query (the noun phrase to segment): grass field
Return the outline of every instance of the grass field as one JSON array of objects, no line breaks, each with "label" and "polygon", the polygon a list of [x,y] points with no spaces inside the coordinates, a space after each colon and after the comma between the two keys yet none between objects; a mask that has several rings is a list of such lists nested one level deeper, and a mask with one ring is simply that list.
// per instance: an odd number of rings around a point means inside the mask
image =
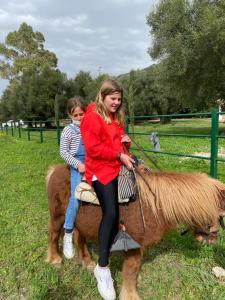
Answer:
[{"label": "grass field", "polygon": [[[46,257],[48,225],[49,220],[45,187],[45,177],[47,169],[50,165],[62,162],[59,157],[56,140],[50,139],[55,133],[51,132],[44,135],[45,142],[41,145],[38,141],[38,134],[35,138],[31,136],[31,141],[27,141],[25,136],[22,140],[0,133],[1,164],[0,175],[0,206],[0,225],[1,229],[0,248],[0,299],[86,299],[95,300],[100,299],[93,275],[87,272],[75,260],[69,261],[64,260],[62,266],[58,268],[49,265],[44,261]],[[215,266],[225,267],[225,234],[221,232],[220,237],[214,246],[199,246],[189,234],[181,237],[180,232],[185,228],[181,227],[166,236],[159,245],[147,251],[144,256],[141,274],[138,284],[138,290],[143,300],[180,299],[193,299],[198,300],[225,299],[225,281],[216,279],[212,274],[211,269]],[[202,152],[206,153],[210,152],[210,142],[203,138],[197,138],[191,139],[183,138],[160,137],[161,150],[191,154]],[[188,133],[209,134],[210,125],[208,120],[190,121],[180,121],[174,122],[170,125],[147,124],[136,130],[147,132],[155,131],[159,132]],[[155,154],[154,156],[161,168],[185,171],[197,171],[209,172],[209,161]],[[118,253],[112,255],[111,260],[112,271],[118,293],[121,283],[122,256]],[[138,138],[144,148],[152,148],[148,136]],[[225,182],[225,163],[219,163],[219,178]],[[97,254],[95,245],[90,245],[92,255],[97,259]],[[225,147],[225,140],[221,139],[219,145],[222,154]],[[221,132],[225,129],[221,127]]]}]

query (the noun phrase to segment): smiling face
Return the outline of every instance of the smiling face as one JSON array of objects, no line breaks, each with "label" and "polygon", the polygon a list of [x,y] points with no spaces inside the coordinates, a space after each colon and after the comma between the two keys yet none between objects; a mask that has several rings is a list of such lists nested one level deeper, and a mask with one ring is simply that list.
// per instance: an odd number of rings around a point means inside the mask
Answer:
[{"label": "smiling face", "polygon": [[73,109],[70,115],[71,119],[75,121],[81,121],[83,118],[85,113],[82,109],[81,107],[75,107],[77,108]]},{"label": "smiling face", "polygon": [[122,97],[120,92],[115,92],[108,95],[106,95],[103,101],[104,104],[106,109],[109,113],[115,113],[120,106],[122,101]]}]

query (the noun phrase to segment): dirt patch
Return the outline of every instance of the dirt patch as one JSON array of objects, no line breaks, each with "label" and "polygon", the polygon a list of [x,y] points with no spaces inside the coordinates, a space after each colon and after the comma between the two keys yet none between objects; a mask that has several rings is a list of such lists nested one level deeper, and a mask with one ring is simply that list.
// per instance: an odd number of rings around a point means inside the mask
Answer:
[{"label": "dirt patch", "polygon": [[[209,152],[197,152],[193,153],[193,155],[198,156],[206,157],[210,158],[211,153]],[[220,148],[218,152],[218,157],[223,158],[225,158],[225,150],[224,148]],[[180,159],[190,159],[190,157],[183,157]]]}]

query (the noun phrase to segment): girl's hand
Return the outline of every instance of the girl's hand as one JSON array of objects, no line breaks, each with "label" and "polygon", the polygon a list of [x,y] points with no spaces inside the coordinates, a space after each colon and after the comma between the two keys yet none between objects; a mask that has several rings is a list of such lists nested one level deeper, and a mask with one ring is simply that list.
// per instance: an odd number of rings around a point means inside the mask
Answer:
[{"label": "girl's hand", "polygon": [[126,135],[122,135],[121,138],[121,142],[124,143],[131,143],[131,140],[129,136],[125,134]]},{"label": "girl's hand", "polygon": [[133,168],[133,165],[135,162],[129,155],[122,153],[121,152],[120,158],[121,162],[130,170],[134,169]]},{"label": "girl's hand", "polygon": [[78,165],[78,169],[79,173],[84,173],[85,171],[85,165],[82,163]]}]

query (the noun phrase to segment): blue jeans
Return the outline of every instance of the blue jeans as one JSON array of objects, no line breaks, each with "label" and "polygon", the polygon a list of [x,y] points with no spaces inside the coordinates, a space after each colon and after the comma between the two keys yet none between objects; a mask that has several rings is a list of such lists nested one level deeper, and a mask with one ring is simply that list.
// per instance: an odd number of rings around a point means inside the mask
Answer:
[{"label": "blue jeans", "polygon": [[65,218],[64,229],[68,230],[72,230],[74,228],[75,220],[76,222],[76,217],[79,206],[79,202],[75,197],[75,189],[77,185],[81,182],[81,175],[77,170],[72,167],[70,168],[71,176],[71,194],[66,212]]}]

